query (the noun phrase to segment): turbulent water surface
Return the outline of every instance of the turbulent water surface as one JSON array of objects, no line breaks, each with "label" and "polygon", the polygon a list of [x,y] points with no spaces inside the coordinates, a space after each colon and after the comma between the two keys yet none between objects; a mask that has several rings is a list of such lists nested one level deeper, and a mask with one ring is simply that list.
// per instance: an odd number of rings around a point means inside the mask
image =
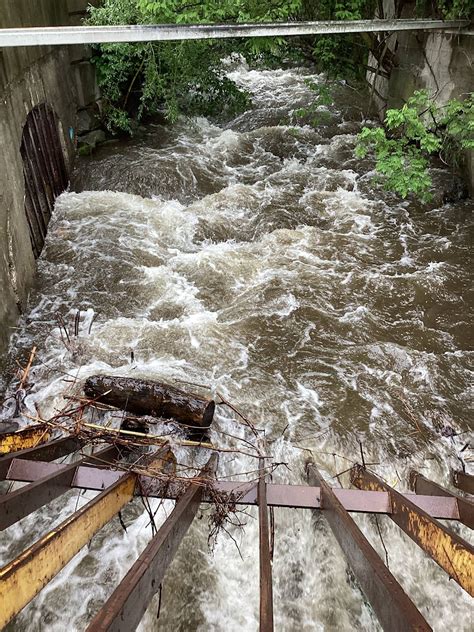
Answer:
[{"label": "turbulent water surface", "polygon": [[[353,150],[364,113],[365,97],[348,86],[337,86],[334,105],[315,129],[295,119],[294,111],[312,102],[307,70],[254,71],[240,66],[231,76],[254,95],[253,108],[224,125],[203,119],[183,120],[172,128],[153,124],[139,139],[107,147],[79,164],[71,191],[58,198],[45,249],[40,259],[37,287],[13,343],[21,350],[36,344],[40,352],[25,405],[46,418],[65,405],[63,396],[79,390],[65,374],[81,380],[96,372],[200,383],[228,398],[265,431],[273,461],[285,463],[272,474],[275,482],[305,483],[305,463],[311,456],[331,482],[360,458],[360,441],[370,467],[399,489],[407,489],[408,472],[413,467],[442,484],[449,484],[449,469],[459,467],[469,432],[470,360],[467,292],[470,286],[469,234],[473,206],[466,202],[422,209],[383,193],[371,184],[371,162],[354,160]],[[139,627],[143,630],[255,631],[258,627],[258,524],[252,508],[243,530],[228,527],[236,543],[222,532],[210,553],[207,540],[209,510],[193,525],[164,581],[160,618],[155,599]],[[323,517],[301,510],[276,509],[275,516],[274,594],[276,630],[379,630],[379,624],[361,594]],[[129,531],[124,532],[115,518],[10,625],[8,630],[82,630],[151,537],[148,517],[137,499],[122,514]],[[469,597],[386,518],[378,518],[391,569],[433,627],[438,631],[471,629]],[[4,563],[95,494],[71,492],[1,534],[0,554]],[[221,447],[244,446],[230,435],[252,438],[227,407],[219,407],[211,439]],[[226,452],[220,456],[219,477],[233,477],[256,468],[255,458]],[[58,313],[70,324],[80,308],[79,334],[64,344],[56,320]],[[385,553],[373,518],[355,517],[382,557]],[[202,465],[209,455],[177,447],[178,461]],[[169,500],[158,510],[158,522],[173,508]],[[347,473],[339,481],[348,486]]]}]

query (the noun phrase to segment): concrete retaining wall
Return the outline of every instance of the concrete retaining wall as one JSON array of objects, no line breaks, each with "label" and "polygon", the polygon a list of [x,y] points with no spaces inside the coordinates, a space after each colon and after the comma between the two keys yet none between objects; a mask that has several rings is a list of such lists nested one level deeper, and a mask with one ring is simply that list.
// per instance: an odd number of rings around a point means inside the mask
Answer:
[{"label": "concrete retaining wall", "polygon": [[[79,112],[94,106],[98,97],[93,67],[89,63],[90,52],[83,47],[34,47],[24,48],[0,49],[0,306],[0,369],[5,355],[10,335],[18,317],[24,306],[35,275],[35,262],[30,241],[24,206],[25,191],[20,147],[23,129],[29,111],[39,103],[46,102],[52,106],[59,118],[61,139],[67,163],[71,168],[75,150],[76,126]],[[82,16],[88,0],[42,0],[35,2],[28,0],[3,0],[0,6],[0,27],[47,26],[77,24]]]},{"label": "concrete retaining wall", "polygon": [[[415,90],[426,89],[434,97],[437,104],[442,105],[452,98],[461,98],[474,90],[474,37],[439,33],[421,33],[401,32],[391,36],[388,40],[388,44],[395,57],[395,66],[388,79],[369,73],[367,78],[376,88],[375,98],[379,104],[381,118],[386,108],[397,108],[403,105]],[[474,196],[474,152],[470,151],[465,155],[465,177]],[[384,18],[395,18],[394,0],[384,0]],[[402,17],[407,18],[416,17],[415,4],[407,2],[404,6]],[[376,67],[376,62],[372,57],[368,63]]]}]

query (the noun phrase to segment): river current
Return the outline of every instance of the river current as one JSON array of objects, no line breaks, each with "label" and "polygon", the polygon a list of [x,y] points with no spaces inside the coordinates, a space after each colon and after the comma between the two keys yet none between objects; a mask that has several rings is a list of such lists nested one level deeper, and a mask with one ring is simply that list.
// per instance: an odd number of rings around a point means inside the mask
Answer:
[{"label": "river current", "polygon": [[[92,157],[79,160],[70,191],[59,196],[38,270],[38,282],[13,342],[18,350],[38,345],[38,357],[25,403],[33,416],[38,410],[45,419],[64,406],[64,398],[73,388],[67,374],[80,381],[97,372],[208,385],[212,393],[220,392],[265,431],[273,461],[283,463],[273,474],[273,481],[306,484],[305,463],[311,457],[332,485],[340,485],[335,476],[360,460],[361,444],[367,464],[398,490],[408,490],[408,475],[411,468],[444,485],[449,485],[450,469],[469,466],[469,413],[472,391],[468,293],[472,283],[472,200],[422,207],[383,192],[373,177],[373,162],[354,159],[356,136],[364,121],[367,96],[342,83],[335,86],[334,105],[319,108],[320,122],[313,128],[294,115],[315,98],[305,80],[325,81],[303,69],[250,70],[244,64],[230,70],[231,77],[253,95],[253,107],[226,124],[201,118],[180,120],[174,127],[152,124],[137,138],[102,148]],[[140,624],[140,630],[252,632],[258,629],[258,521],[255,509],[249,509],[244,530],[228,527],[235,541],[221,532],[211,553],[207,543],[209,509],[193,524],[164,581],[160,617],[156,598]],[[275,630],[343,632],[352,630],[371,631],[381,629],[369,606],[367,605],[323,516],[313,516],[309,510],[275,509],[274,575]],[[138,499],[123,512],[126,534],[116,518],[107,525],[6,629],[49,632],[82,631],[151,537],[148,517]],[[472,629],[470,598],[385,517],[377,518],[392,572],[436,631]],[[74,490],[0,534],[0,558],[3,564],[95,495]],[[238,446],[230,434],[250,438],[228,408],[218,407],[211,438],[220,447]],[[220,454],[218,477],[234,478],[257,467],[256,460],[242,454]],[[385,553],[375,520],[368,516],[354,516],[369,539],[385,560]],[[81,309],[78,335],[65,345],[58,328],[57,314],[70,324]],[[189,448],[175,448],[179,460],[203,464],[209,455]],[[174,505],[168,500],[158,509],[157,522],[162,521]],[[338,479],[345,486],[349,485],[347,472]]]}]

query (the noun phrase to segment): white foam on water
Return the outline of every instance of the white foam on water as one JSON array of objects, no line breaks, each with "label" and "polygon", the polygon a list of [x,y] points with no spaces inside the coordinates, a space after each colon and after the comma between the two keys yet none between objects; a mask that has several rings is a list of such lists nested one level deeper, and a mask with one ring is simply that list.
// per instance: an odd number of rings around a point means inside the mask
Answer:
[{"label": "white foam on water", "polygon": [[[289,128],[273,115],[310,104],[312,93],[304,79],[323,80],[302,70],[253,71],[232,61],[229,76],[254,94],[255,108],[224,128],[203,118],[179,122],[162,146],[153,136],[91,166],[90,180],[106,187],[108,178],[120,190],[141,191],[148,196],[110,191],[67,192],[59,198],[39,268],[38,286],[14,342],[25,348],[37,343],[39,363],[32,372],[33,388],[24,401],[28,411],[49,417],[64,406],[64,397],[81,391],[66,380],[101,373],[165,380],[183,386],[182,381],[207,385],[233,402],[266,432],[273,461],[283,463],[273,474],[274,482],[304,484],[306,459],[312,457],[331,484],[359,458],[361,441],[367,462],[397,489],[406,489],[411,468],[443,484],[449,484],[450,469],[459,467],[459,452],[468,436],[443,437],[444,426],[466,433],[471,356],[462,327],[464,305],[458,303],[462,280],[470,274],[466,254],[467,215],[449,208],[421,213],[366,192],[366,176],[350,158],[356,138],[346,132],[324,140],[310,127]],[[139,630],[254,631],[258,626],[258,525],[255,508],[250,508],[244,530],[228,526],[236,542],[221,532],[212,554],[207,547],[209,508],[193,525],[165,579],[160,620],[153,602]],[[369,631],[380,629],[323,518],[304,510],[276,509],[274,576],[276,630]],[[137,499],[124,512],[127,534],[114,519],[15,620],[14,630],[44,630],[83,629],[151,537],[148,518]],[[435,629],[469,630],[470,599],[387,519],[380,519],[380,529],[389,553],[390,568]],[[13,558],[15,542],[25,546],[88,499],[73,492],[24,520],[0,539],[2,561]],[[215,444],[229,448],[242,447],[237,438],[252,438],[227,408],[219,406],[211,434]],[[246,454],[221,453],[219,477],[255,479],[256,460]],[[71,329],[77,308],[81,310],[79,334],[66,345],[54,316],[60,312]],[[210,454],[174,445],[179,462],[202,466]],[[363,531],[384,558],[379,535],[371,517],[356,517]],[[162,522],[173,506],[169,501],[158,509],[157,522]],[[447,324],[441,319],[446,310],[453,316]]]}]

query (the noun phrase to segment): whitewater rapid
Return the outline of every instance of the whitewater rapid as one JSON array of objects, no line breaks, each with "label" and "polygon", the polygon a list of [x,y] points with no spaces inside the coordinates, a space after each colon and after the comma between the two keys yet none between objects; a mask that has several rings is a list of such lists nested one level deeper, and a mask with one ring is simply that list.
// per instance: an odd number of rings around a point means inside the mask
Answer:
[{"label": "whitewater rapid", "polygon": [[[456,469],[470,430],[469,410],[472,360],[465,298],[473,279],[468,240],[473,225],[470,202],[424,207],[397,199],[372,182],[373,163],[354,159],[355,138],[365,116],[366,98],[348,85],[335,86],[335,101],[321,125],[313,129],[294,113],[314,97],[305,80],[325,81],[303,69],[251,70],[240,64],[229,75],[253,94],[253,108],[231,121],[220,123],[202,118],[180,120],[175,127],[153,124],[136,139],[107,147],[79,163],[70,191],[59,197],[39,265],[37,286],[12,344],[21,351],[37,345],[39,352],[25,406],[46,418],[64,406],[64,396],[74,391],[70,377],[80,381],[95,372],[204,384],[233,402],[265,432],[274,462],[284,462],[273,474],[273,482],[306,484],[305,463],[311,456],[332,485],[338,484],[334,476],[359,460],[361,441],[367,463],[400,491],[408,489],[408,473],[413,468],[442,484],[449,484],[450,468]],[[143,630],[252,632],[258,629],[258,526],[255,509],[249,509],[244,530],[229,528],[239,547],[222,532],[210,553],[207,538],[209,509],[202,508],[203,518],[195,521],[165,579],[159,620],[155,599],[138,629]],[[322,516],[303,510],[276,509],[274,576],[275,630],[337,632],[380,630]],[[139,499],[123,510],[126,534],[116,519],[104,528],[6,629],[57,632],[82,630],[147,543],[152,533]],[[471,629],[471,599],[387,519],[378,517],[391,570],[436,631]],[[72,491],[0,534],[0,557],[3,564],[95,495]],[[211,440],[224,448],[238,445],[228,434],[249,438],[229,409],[218,407]],[[230,453],[220,455],[218,476],[234,478],[257,467],[254,458]],[[55,318],[61,313],[69,324],[81,310],[80,335],[65,347]],[[372,517],[354,517],[383,559],[385,554]],[[202,465],[210,455],[176,446],[178,461]],[[163,521],[174,505],[168,500],[158,509],[157,522]],[[448,426],[460,436],[445,437]],[[347,472],[339,478],[348,487]]]}]

